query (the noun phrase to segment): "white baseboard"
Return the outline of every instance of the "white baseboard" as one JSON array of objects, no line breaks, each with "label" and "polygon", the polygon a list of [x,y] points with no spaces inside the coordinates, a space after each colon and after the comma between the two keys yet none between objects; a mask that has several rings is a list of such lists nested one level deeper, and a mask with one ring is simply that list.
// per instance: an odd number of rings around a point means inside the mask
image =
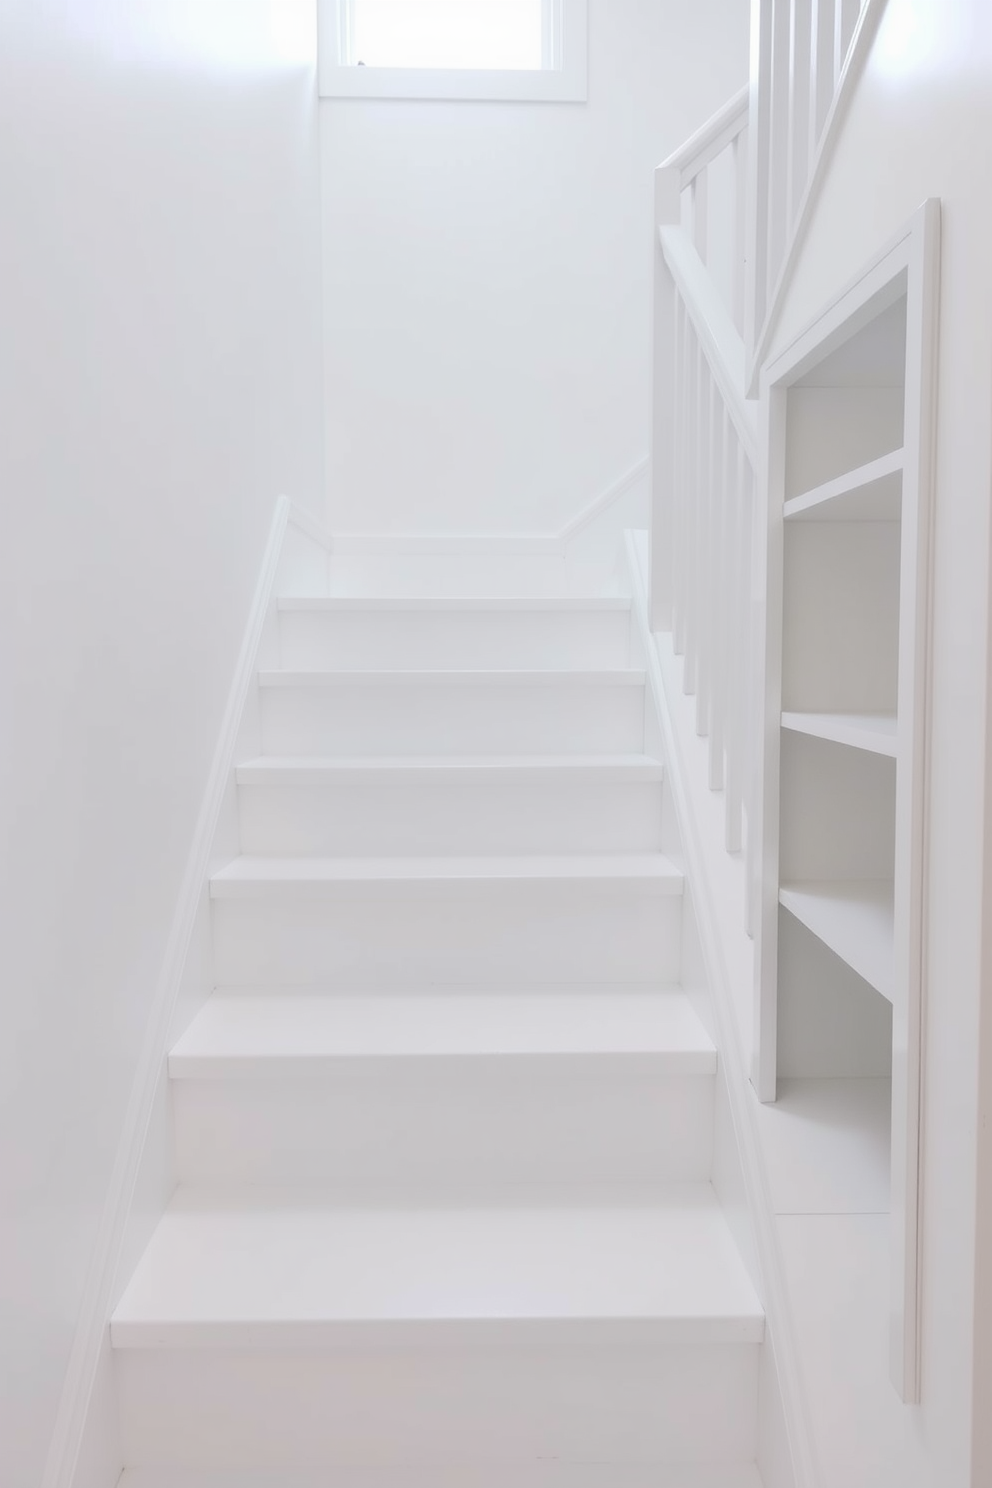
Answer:
[{"label": "white baseboard", "polygon": [[332,539],[334,555],[371,557],[498,556],[533,556],[564,557],[575,540],[608,513],[641,483],[646,487],[649,465],[646,456],[554,533],[376,533],[336,532]]},{"label": "white baseboard", "polygon": [[41,1488],[111,1488],[122,1468],[118,1460],[113,1477],[107,1477],[115,1452],[109,1438],[115,1427],[116,1403],[112,1398],[113,1378],[108,1359],[109,1318],[118,1292],[129,1278],[121,1275],[134,1203],[159,1100],[169,1037],[181,991],[225,799],[231,787],[239,737],[265,629],[274,603],[274,590],[290,509],[287,498],[278,498],[175,909],[132,1088],[117,1155],[83,1295],[83,1299]]},{"label": "white baseboard", "polygon": [[[756,1099],[750,1086],[744,1049],[747,1029],[742,1027],[742,1005],[751,1001],[753,982],[753,948],[745,929],[743,864],[731,860],[724,847],[722,805],[707,785],[704,743],[697,738],[692,705],[668,677],[658,651],[671,640],[650,633],[647,591],[647,548],[639,533],[628,532],[625,539],[633,602],[633,623],[642,640],[649,686],[662,734],[662,755],[681,840],[687,889],[691,896],[702,957],[711,994],[715,1036],[727,1092],[753,1234],[759,1285],[768,1323],[763,1387],[777,1396],[762,1413],[770,1428],[788,1439],[770,1444],[776,1464],[777,1488],[799,1488],[818,1488],[819,1480],[806,1401],[800,1378],[799,1364],[766,1170],[754,1117]],[[680,703],[685,704],[683,728],[676,713]],[[690,754],[695,746],[700,757],[695,771]]]}]

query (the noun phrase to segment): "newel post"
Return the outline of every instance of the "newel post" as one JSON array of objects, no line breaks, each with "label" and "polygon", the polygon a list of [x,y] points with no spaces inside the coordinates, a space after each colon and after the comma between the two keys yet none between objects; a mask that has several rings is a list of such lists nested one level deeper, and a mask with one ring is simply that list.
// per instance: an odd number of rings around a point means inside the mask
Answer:
[{"label": "newel post", "polygon": [[673,558],[672,525],[675,471],[675,439],[677,399],[676,370],[676,287],[662,248],[661,229],[680,224],[681,173],[678,167],[659,166],[655,171],[654,184],[652,374],[651,408],[650,617],[652,631],[669,630],[673,622]]}]

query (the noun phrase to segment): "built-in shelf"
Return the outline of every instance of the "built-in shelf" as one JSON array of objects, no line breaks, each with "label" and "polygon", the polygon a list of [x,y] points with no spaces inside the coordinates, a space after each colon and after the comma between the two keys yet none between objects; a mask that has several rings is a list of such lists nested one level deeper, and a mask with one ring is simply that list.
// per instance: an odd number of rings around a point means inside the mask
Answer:
[{"label": "built-in shelf", "polygon": [[901,514],[902,479],[904,466],[904,452],[901,448],[787,501],[783,507],[786,521],[899,521]]},{"label": "built-in shelf", "polygon": [[783,884],[780,889],[780,904],[891,1003],[894,990],[893,954],[893,884],[884,880],[843,880],[839,881],[808,881]]},{"label": "built-in shelf", "polygon": [[897,721],[894,715],[793,712],[789,711],[782,714],[781,722],[784,729],[885,756],[895,758],[897,749]]}]

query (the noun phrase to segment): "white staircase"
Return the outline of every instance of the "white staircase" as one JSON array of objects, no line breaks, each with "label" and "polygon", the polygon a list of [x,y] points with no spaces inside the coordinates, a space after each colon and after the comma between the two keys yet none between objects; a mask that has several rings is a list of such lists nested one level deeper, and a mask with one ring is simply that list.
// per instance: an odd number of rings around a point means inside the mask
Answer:
[{"label": "white staircase", "polygon": [[280,601],[281,669],[261,676],[262,755],[237,771],[243,854],[211,879],[216,991],[170,1054],[179,1187],[116,1311],[112,1327],[128,1488],[728,1488],[754,1488],[761,1309],[710,1184],[716,1052],[681,988],[682,875],[661,852],[663,768],[645,753],[645,675],[630,665],[630,605],[625,599],[322,599]]}]

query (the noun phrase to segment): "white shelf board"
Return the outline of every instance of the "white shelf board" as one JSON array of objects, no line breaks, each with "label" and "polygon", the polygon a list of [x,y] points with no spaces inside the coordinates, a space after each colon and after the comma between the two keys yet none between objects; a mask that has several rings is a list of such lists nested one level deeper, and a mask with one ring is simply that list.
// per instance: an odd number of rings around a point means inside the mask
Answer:
[{"label": "white shelf board", "polygon": [[811,713],[784,711],[781,720],[782,728],[877,754],[895,758],[897,750],[897,720],[894,715],[872,714]]},{"label": "white shelf board", "polygon": [[808,881],[783,884],[780,889],[780,903],[857,973],[889,1001],[893,1001],[893,884],[888,880],[842,880],[838,881]]},{"label": "white shelf board", "polygon": [[787,501],[783,507],[786,521],[898,521],[901,516],[902,477],[904,466],[904,451],[899,449]]}]

